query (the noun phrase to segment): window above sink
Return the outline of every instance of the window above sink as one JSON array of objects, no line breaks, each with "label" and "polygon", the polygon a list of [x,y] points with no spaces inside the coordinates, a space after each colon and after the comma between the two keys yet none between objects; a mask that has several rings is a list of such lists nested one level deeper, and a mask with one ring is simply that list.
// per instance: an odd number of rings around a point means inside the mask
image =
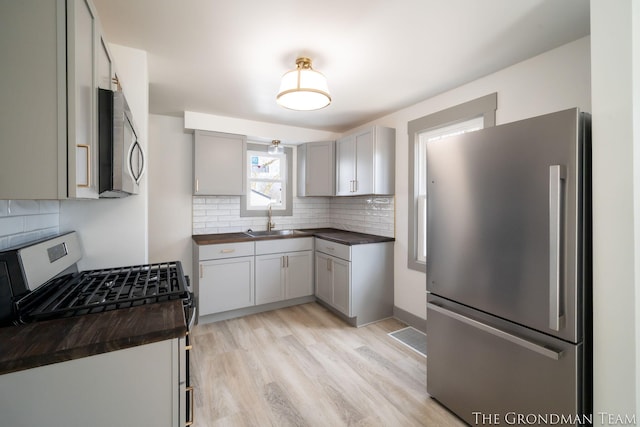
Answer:
[{"label": "window above sink", "polygon": [[289,147],[284,147],[284,154],[269,154],[267,151],[268,145],[248,143],[245,155],[246,169],[246,180],[247,184],[246,195],[241,197],[240,217],[258,217],[267,216],[267,210],[271,206],[273,216],[292,216],[292,164],[293,150]]}]

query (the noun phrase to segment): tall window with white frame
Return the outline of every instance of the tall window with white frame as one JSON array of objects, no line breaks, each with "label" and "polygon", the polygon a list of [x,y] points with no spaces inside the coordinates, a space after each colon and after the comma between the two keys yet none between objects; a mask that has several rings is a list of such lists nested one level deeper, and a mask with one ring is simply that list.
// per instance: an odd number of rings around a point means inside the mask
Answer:
[{"label": "tall window with white frame", "polygon": [[287,189],[287,163],[285,160],[285,154],[269,154],[265,152],[257,151],[247,151],[247,168],[248,172],[247,187],[247,204],[246,209],[249,211],[255,211],[266,210],[270,205],[274,211],[279,210],[286,210],[287,206],[287,200],[285,196]]},{"label": "tall window with white frame", "polygon": [[409,195],[410,199],[408,225],[409,236],[408,243],[408,268],[419,271],[426,272],[427,249],[427,208],[428,204],[427,185],[427,144],[432,141],[444,140],[449,137],[495,125],[495,111],[497,107],[497,94],[495,93],[419,118],[408,123],[409,148]]},{"label": "tall window with white frame", "polygon": [[271,206],[273,216],[292,216],[293,210],[292,188],[293,152],[292,147],[284,147],[284,154],[268,154],[268,145],[258,143],[248,142],[245,154],[246,172],[245,194],[241,196],[240,211],[240,217],[267,217],[269,208]]},{"label": "tall window with white frame", "polygon": [[418,174],[419,178],[417,191],[418,203],[417,209],[418,213],[417,224],[418,229],[417,234],[418,238],[416,259],[420,262],[426,262],[426,257],[427,245],[426,241],[427,231],[427,143],[431,142],[444,140],[450,137],[478,130],[483,128],[483,117],[479,116],[471,119],[462,121],[454,124],[434,129],[430,129],[419,133],[416,143],[418,155]]}]

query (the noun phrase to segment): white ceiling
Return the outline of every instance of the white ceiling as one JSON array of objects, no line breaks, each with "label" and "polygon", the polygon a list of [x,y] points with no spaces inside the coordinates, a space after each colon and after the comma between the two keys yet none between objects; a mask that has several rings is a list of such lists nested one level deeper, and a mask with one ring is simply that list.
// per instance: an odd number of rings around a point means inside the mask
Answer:
[{"label": "white ceiling", "polygon": [[[149,68],[149,108],[151,113],[181,116],[185,110],[339,132],[344,131],[589,34],[589,0],[206,0],[94,0],[108,41],[147,51]],[[281,75],[295,66],[297,56],[310,56],[315,68],[327,77],[333,103],[325,109],[307,112],[285,110],[274,102]]]}]

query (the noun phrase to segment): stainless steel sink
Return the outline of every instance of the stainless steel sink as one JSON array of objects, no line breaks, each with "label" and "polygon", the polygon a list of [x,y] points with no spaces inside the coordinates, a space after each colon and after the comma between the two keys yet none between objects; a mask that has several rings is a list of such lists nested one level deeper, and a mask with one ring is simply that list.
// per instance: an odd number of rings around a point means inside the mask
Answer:
[{"label": "stainless steel sink", "polygon": [[283,236],[292,235],[298,233],[304,233],[296,230],[288,229],[280,229],[282,230],[260,231],[248,231],[244,233],[252,237],[268,237]]}]

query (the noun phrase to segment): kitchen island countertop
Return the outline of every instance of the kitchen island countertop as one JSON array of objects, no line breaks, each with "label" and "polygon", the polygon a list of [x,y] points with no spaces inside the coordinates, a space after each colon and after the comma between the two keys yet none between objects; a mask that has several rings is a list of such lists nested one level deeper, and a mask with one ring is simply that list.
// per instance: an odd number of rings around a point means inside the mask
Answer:
[{"label": "kitchen island countertop", "polygon": [[98,313],[32,323],[18,326],[7,326],[0,329],[0,375],[27,369],[151,343],[186,336],[187,329],[181,299]]}]

